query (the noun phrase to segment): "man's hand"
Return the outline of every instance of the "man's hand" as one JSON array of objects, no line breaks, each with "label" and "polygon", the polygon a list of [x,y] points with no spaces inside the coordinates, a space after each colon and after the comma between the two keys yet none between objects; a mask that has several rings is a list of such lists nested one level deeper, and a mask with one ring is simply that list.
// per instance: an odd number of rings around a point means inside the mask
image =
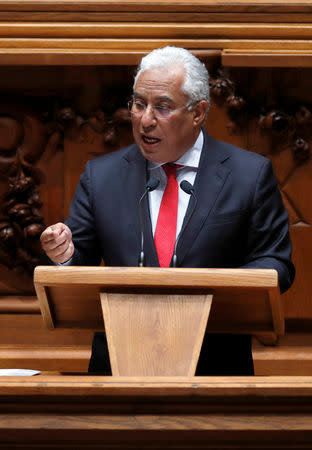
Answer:
[{"label": "man's hand", "polygon": [[74,246],[72,240],[72,235],[71,231],[68,226],[62,223],[57,223],[46,228],[41,235],[40,239],[42,247],[45,252],[50,259],[55,263],[64,263],[68,261],[72,256],[74,252]]}]

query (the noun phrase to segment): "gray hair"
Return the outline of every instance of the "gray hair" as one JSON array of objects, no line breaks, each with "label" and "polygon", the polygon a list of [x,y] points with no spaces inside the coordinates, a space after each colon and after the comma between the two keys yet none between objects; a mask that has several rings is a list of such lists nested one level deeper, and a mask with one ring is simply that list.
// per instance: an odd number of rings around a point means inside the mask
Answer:
[{"label": "gray hair", "polygon": [[190,52],[183,48],[171,46],[167,46],[167,47],[156,49],[151,52],[144,57],[142,59],[136,73],[133,87],[135,88],[138,78],[144,71],[164,67],[168,68],[172,66],[179,65],[183,67],[185,71],[185,80],[182,88],[184,93],[188,95],[191,104],[195,103],[201,100],[206,100],[209,106],[209,77],[208,72],[204,64]]}]

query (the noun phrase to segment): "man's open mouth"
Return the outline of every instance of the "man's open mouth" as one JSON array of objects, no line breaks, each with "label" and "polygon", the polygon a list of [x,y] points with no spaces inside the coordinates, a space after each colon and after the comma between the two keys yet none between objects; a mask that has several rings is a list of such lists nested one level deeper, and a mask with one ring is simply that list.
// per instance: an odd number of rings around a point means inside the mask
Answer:
[{"label": "man's open mouth", "polygon": [[161,139],[145,136],[147,135],[142,135],[142,138],[145,143],[150,144],[155,144],[161,141],[159,140]]}]

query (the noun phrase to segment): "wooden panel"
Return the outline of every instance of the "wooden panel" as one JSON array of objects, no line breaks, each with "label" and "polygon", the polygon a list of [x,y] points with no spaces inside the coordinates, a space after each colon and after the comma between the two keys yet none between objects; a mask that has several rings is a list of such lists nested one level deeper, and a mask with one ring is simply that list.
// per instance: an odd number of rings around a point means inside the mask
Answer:
[{"label": "wooden panel", "polygon": [[91,353],[91,349],[90,345],[76,346],[59,345],[55,346],[49,345],[51,346],[38,345],[34,346],[20,345],[0,345],[0,368],[3,369],[17,369],[15,368],[34,370],[45,371],[49,370],[53,371],[70,372],[87,372]]},{"label": "wooden panel", "polygon": [[233,49],[231,51],[227,50],[222,53],[222,66],[241,67],[298,67],[296,68],[305,67],[312,67],[312,52],[294,52],[290,51],[286,53],[280,53],[276,50],[271,53],[265,51],[251,49],[245,52]]},{"label": "wooden panel", "polygon": [[312,313],[311,294],[312,290],[311,269],[312,241],[312,226],[292,226],[291,235],[294,247],[294,262],[297,270],[296,277],[294,284],[290,291],[286,292],[283,296],[285,307],[285,312],[288,318],[297,319],[312,319]]},{"label": "wooden panel", "polygon": [[0,314],[40,314],[40,310],[38,302],[37,297],[27,296],[17,296],[19,295],[13,296],[0,296]]},{"label": "wooden panel", "polygon": [[217,3],[213,0],[196,0],[192,2],[189,0],[154,0],[147,3],[145,0],[120,0],[117,5],[115,0],[77,0],[1,0],[0,4],[1,10],[20,11],[31,11],[35,10],[40,11],[118,11],[159,11],[159,9],[164,8],[169,11],[189,11],[197,10],[202,12],[206,11],[209,12],[213,11],[232,12],[236,10],[242,12],[254,12],[252,13],[265,12],[267,13],[276,11],[283,12],[307,12],[311,11],[310,0],[291,1],[286,3],[282,0],[253,0],[252,2],[245,0],[237,0],[234,2],[231,0],[225,0]]},{"label": "wooden panel", "polygon": [[[52,287],[47,290],[47,294],[51,311],[53,326],[56,328],[83,328],[98,330],[104,330],[104,326],[102,316],[102,312],[100,302],[99,287],[85,286],[74,287],[70,286],[64,286],[60,287]],[[50,323],[50,319],[45,316],[47,310],[41,309],[43,317],[45,317],[46,323]],[[36,295],[41,298],[39,290]]]},{"label": "wooden panel", "polygon": [[24,345],[27,347],[45,347],[70,346],[75,347],[91,345],[94,332],[93,330],[84,329],[68,330],[57,330],[49,331],[46,327],[41,316],[37,314],[0,314],[0,344],[6,347]]},{"label": "wooden panel", "polygon": [[1,313],[0,316],[0,368],[20,368],[40,370],[79,371],[87,371],[91,352],[91,346],[94,330],[90,329],[62,330],[48,330],[39,314],[22,314],[18,313],[6,314]]},{"label": "wooden panel", "polygon": [[287,449],[310,448],[312,444],[312,410],[311,406],[312,386],[310,377],[221,377],[197,378],[195,384],[193,378],[173,378],[135,379],[104,377],[44,375],[31,378],[7,377],[0,379],[0,448],[78,449],[167,449]]},{"label": "wooden panel", "polygon": [[69,38],[90,39],[95,38],[109,39],[120,38],[134,38],[138,40],[143,38],[156,39],[161,37],[184,39],[216,38],[229,39],[295,39],[299,40],[304,39],[311,39],[312,33],[312,28],[311,24],[286,24],[269,24],[237,23],[226,24],[224,23],[210,23],[206,24],[202,23],[197,24],[195,29],[193,23],[146,23],[142,22],[128,23],[119,22],[113,23],[109,22],[105,23],[85,23],[81,22],[77,23],[38,23],[34,22],[30,23],[8,23],[0,22],[0,37],[3,38]]},{"label": "wooden panel", "polygon": [[[67,65],[75,66],[116,65],[137,65],[143,56],[155,48],[173,45],[191,49],[193,53],[209,59],[214,58],[219,54],[216,50],[233,49],[247,50],[251,53],[255,50],[265,52],[283,49],[284,53],[292,58],[292,50],[302,51],[309,55],[312,51],[312,45],[311,41],[291,40],[261,40],[257,39],[250,41],[246,40],[202,39],[187,39],[169,38],[167,39],[155,39],[138,41],[121,39],[117,40],[98,41],[94,40],[81,41],[59,40],[51,41],[46,39],[35,42],[30,40],[4,41],[0,42],[0,65],[52,66]],[[300,58],[300,67],[310,67],[310,58],[308,56]],[[260,61],[256,63],[249,66],[268,66]],[[278,66],[282,68],[286,64],[278,62]]]},{"label": "wooden panel", "polygon": [[279,336],[279,341],[277,346],[263,346],[255,337],[253,340],[253,357],[255,374],[260,376],[293,375],[297,376],[312,375],[312,335],[308,333],[305,334],[298,332],[296,333],[288,333],[284,336]]},{"label": "wooden panel", "polygon": [[[173,44],[204,52],[208,58],[210,50],[249,49],[251,54],[255,50],[284,50],[285,54],[294,50],[312,51],[311,44],[312,29],[309,3],[304,2],[287,4],[278,1],[256,2],[226,2],[218,3],[207,1],[192,2],[186,1],[164,0],[157,2],[145,2],[141,1],[123,2],[100,1],[96,2],[43,2],[1,1],[0,6],[0,64],[54,65],[137,64],[141,55],[157,47]],[[296,57],[297,62],[305,66],[310,66],[309,57]],[[231,64],[238,64],[243,58],[230,55]],[[264,65],[263,57],[248,64]],[[273,66],[279,58],[271,60]]]},{"label": "wooden panel", "polygon": [[250,11],[240,12],[238,7],[233,7],[231,13],[229,7],[226,11],[220,4],[218,9],[211,7],[200,12],[199,9],[193,10],[190,7],[184,11],[174,11],[171,7],[166,11],[162,8],[157,10],[157,5],[153,10],[147,11],[143,10],[129,11],[123,11],[119,12],[115,10],[111,11],[96,11],[91,9],[84,11],[56,11],[47,10],[46,12],[34,10],[29,15],[24,11],[7,11],[0,8],[0,21],[37,22],[41,21],[48,22],[78,22],[82,20],[86,22],[132,22],[136,20],[143,22],[185,22],[191,19],[193,23],[226,22],[226,23],[237,22],[272,23],[311,23],[312,19],[309,14],[302,13],[303,8],[291,12],[274,11],[266,13],[260,10],[256,15]]},{"label": "wooden panel", "polygon": [[[272,314],[267,294],[264,299],[263,294],[260,290],[256,290],[248,292],[238,292],[227,289],[215,293],[213,304],[208,325],[208,332],[226,332],[229,330],[240,329],[246,333],[258,330],[262,328],[267,331],[271,330],[272,318]],[[283,325],[280,331],[283,334]],[[246,317],[248,317],[248,322],[245,321]],[[283,321],[278,323],[282,325]]]},{"label": "wooden panel", "polygon": [[101,301],[112,371],[113,376],[194,376],[206,328],[213,295],[203,295],[163,294],[159,293],[149,294],[116,294],[112,293],[108,294],[104,290],[101,294]]}]

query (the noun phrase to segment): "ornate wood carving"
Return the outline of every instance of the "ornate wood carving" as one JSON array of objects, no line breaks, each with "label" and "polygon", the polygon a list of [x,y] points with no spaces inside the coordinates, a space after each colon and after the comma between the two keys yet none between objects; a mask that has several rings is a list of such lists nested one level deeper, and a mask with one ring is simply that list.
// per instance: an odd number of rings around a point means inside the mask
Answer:
[{"label": "ornate wood carving", "polygon": [[56,151],[63,149],[64,137],[74,140],[91,141],[94,133],[101,135],[102,146],[100,152],[112,151],[132,141],[131,125],[127,109],[119,105],[126,104],[125,95],[117,100],[116,93],[112,93],[102,107],[88,115],[79,113],[71,106],[64,106],[59,99],[45,98],[43,102],[35,99],[29,99],[28,103],[32,104],[32,108],[27,107],[16,98],[12,101],[6,100],[0,105],[0,253],[0,262],[11,270],[32,276],[33,268],[38,264],[41,251],[39,237],[45,226],[43,217],[41,212],[42,202],[40,198],[40,185],[44,179],[44,175],[37,165],[44,154],[47,159],[52,158]]},{"label": "ornate wood carving", "polygon": [[263,98],[262,104],[256,103],[253,100],[245,98],[240,92],[240,87],[231,78],[228,72],[220,70],[216,76],[212,77],[210,82],[211,88],[211,94],[213,98],[217,103],[226,105],[229,118],[228,128],[232,134],[238,133],[244,129],[246,130],[248,122],[255,119],[262,131],[268,133],[273,138],[287,142],[292,151],[294,162],[298,165],[307,163],[311,156],[311,147],[309,142],[312,138],[311,128],[312,122],[312,106],[304,105],[288,105],[286,102],[283,104],[266,105],[267,99]]},{"label": "ornate wood carving", "polygon": [[40,212],[41,204],[39,190],[41,175],[34,165],[40,158],[47,141],[47,136],[38,116],[23,106],[17,104],[3,103],[0,108],[0,165],[1,187],[0,222],[0,262],[16,272],[26,271],[30,274],[34,265],[38,263],[39,247],[38,238],[43,228],[43,218]]},{"label": "ornate wood carving", "polygon": [[63,139],[65,135],[74,139],[79,137],[83,138],[85,142],[92,138],[88,134],[88,129],[102,136],[103,152],[108,150],[112,151],[121,147],[121,143],[125,140],[130,142],[133,140],[131,132],[131,124],[128,109],[123,107],[119,107],[114,111],[110,113],[105,112],[104,109],[98,109],[85,118],[71,107],[63,107],[57,113],[57,118],[53,135],[54,147],[62,147],[63,143]]}]

